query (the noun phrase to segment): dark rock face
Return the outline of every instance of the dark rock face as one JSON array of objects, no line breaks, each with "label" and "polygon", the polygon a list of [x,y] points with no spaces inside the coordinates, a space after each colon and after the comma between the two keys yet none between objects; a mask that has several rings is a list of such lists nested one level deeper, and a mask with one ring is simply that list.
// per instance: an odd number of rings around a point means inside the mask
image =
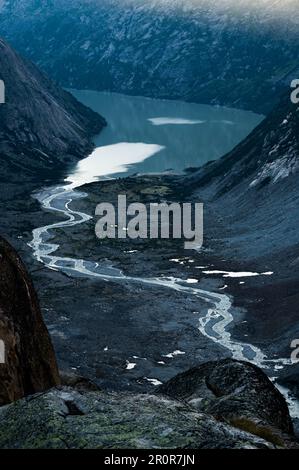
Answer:
[{"label": "dark rock face", "polygon": [[197,187],[215,183],[216,187],[216,195],[220,196],[242,185],[245,181],[247,185],[246,197],[256,190],[261,190],[271,185],[272,189],[281,181],[298,174],[299,136],[299,118],[298,107],[291,102],[291,91],[287,91],[282,98],[279,104],[251,134],[229,153],[217,161],[208,164],[204,166],[188,178],[189,184],[193,182]]},{"label": "dark rock face", "polygon": [[293,435],[293,428],[285,399],[261,370],[249,363],[227,359],[216,362],[206,363],[177,376],[161,386],[159,391],[173,398],[184,400],[201,411],[208,413],[217,418],[278,444],[284,440],[283,434]]},{"label": "dark rock face", "polygon": [[48,172],[85,155],[92,148],[91,137],[95,134],[99,133],[106,123],[102,117],[80,103],[69,93],[61,89],[36,68],[32,63],[21,58],[10,46],[0,39],[0,78],[5,84],[5,103],[0,105],[0,145],[1,179],[5,180],[8,174],[11,180],[21,173],[23,176],[43,171]]},{"label": "dark rock face", "polygon": [[[46,393],[25,398],[5,407],[0,408],[0,421],[6,425],[0,427],[0,448],[62,448],[117,449],[122,448],[171,449],[274,449],[278,447],[299,448],[293,437],[282,431],[292,432],[287,410],[283,399],[262,372],[248,364],[230,360],[206,364],[176,377],[159,390],[165,394],[142,394],[126,392],[111,392],[99,390],[83,379],[74,375],[62,377],[63,386],[54,388]],[[259,425],[266,420],[270,420],[282,429],[275,429],[269,424],[263,427]],[[256,408],[255,417],[263,414],[253,425],[250,417]],[[198,408],[199,396],[201,397],[203,410]],[[244,402],[250,413],[245,413]],[[176,395],[167,397],[165,393]]]},{"label": "dark rock face", "polygon": [[59,383],[59,376],[54,352],[49,335],[42,318],[36,294],[28,274],[21,260],[13,249],[4,239],[0,238],[0,338],[3,342],[5,347],[5,363],[0,364],[0,405],[14,401],[24,396],[49,389]]}]

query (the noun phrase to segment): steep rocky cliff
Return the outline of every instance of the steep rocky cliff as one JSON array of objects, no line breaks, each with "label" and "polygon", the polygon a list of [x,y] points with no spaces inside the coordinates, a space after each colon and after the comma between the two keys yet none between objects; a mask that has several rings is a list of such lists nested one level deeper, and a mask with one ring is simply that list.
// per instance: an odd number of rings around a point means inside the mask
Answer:
[{"label": "steep rocky cliff", "polygon": [[78,102],[68,93],[61,89],[44,75],[31,63],[23,59],[6,43],[0,39],[0,78],[5,84],[5,103],[0,105],[0,151],[1,173],[0,180],[4,182],[22,179],[29,175],[39,177],[42,172],[47,173],[54,170],[85,155],[92,147],[91,138],[94,134],[99,133],[105,124],[105,120],[100,116]]},{"label": "steep rocky cliff", "polygon": [[42,318],[36,294],[30,278],[21,260],[15,251],[4,239],[0,237],[0,338],[4,354],[0,366],[0,406],[21,398],[26,395],[46,390],[51,387],[59,384],[59,376],[54,352],[49,335]]}]

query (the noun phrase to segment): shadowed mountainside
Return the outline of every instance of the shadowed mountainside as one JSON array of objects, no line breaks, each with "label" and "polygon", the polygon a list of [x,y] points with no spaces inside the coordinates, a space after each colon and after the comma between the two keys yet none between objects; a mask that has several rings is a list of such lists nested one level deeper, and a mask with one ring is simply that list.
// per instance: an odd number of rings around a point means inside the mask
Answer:
[{"label": "shadowed mountainside", "polygon": [[298,69],[298,10],[295,0],[274,0],[252,1],[210,0],[93,0],[54,0],[50,2],[38,2],[31,0],[13,0],[0,7],[0,18],[2,30],[16,48],[65,86],[80,89],[108,90],[122,93],[160,98],[172,98],[202,103],[221,104],[266,113],[273,107],[283,86]]},{"label": "shadowed mountainside", "polygon": [[36,68],[32,63],[23,59],[6,43],[0,39],[0,78],[5,82],[5,104],[0,105],[0,148],[1,178],[3,182],[18,180],[22,174],[22,181],[27,178],[49,173],[85,155],[92,147],[91,138],[94,134],[99,133],[106,123],[103,118],[80,103],[70,94],[61,89]]}]

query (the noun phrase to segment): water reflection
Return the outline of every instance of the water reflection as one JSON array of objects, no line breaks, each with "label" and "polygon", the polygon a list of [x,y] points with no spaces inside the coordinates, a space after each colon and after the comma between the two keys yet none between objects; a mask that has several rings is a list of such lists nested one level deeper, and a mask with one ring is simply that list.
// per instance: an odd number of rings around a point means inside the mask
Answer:
[{"label": "water reflection", "polygon": [[107,92],[83,91],[72,91],[79,100],[104,116],[108,123],[108,127],[95,139],[95,143],[98,148],[90,157],[80,162],[75,170],[75,174],[69,176],[69,181],[76,179],[80,173],[80,181],[84,181],[84,174],[93,181],[100,177],[113,174],[121,176],[138,172],[159,172],[167,169],[182,170],[188,167],[199,166],[207,162],[218,158],[228,152],[250,133],[262,120],[262,116],[249,112],[226,108],[175,101],[159,100],[140,97],[134,97]]}]

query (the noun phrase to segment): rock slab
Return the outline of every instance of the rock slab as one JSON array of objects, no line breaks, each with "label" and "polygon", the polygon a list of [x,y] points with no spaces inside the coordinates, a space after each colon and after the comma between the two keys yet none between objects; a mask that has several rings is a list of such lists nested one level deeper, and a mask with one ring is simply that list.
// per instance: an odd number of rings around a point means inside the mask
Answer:
[{"label": "rock slab", "polygon": [[0,338],[4,347],[4,363],[0,364],[0,406],[9,403],[28,395],[43,391],[59,384],[59,376],[53,347],[41,314],[36,293],[25,267],[20,258],[15,251],[4,239],[0,237]]}]

